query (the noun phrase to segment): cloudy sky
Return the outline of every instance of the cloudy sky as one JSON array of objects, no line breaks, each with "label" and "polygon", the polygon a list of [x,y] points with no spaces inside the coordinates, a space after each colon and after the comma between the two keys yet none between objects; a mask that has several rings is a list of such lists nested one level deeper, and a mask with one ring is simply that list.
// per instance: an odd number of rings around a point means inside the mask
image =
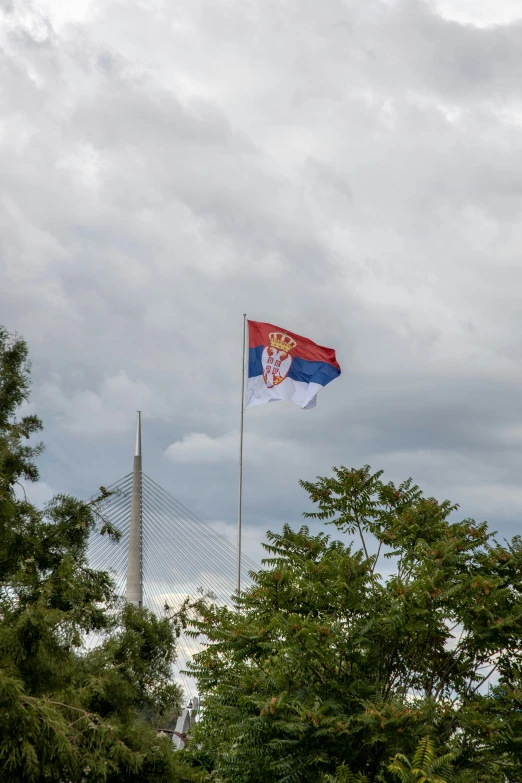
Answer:
[{"label": "cloudy sky", "polygon": [[242,313],[280,325],[336,349],[344,374],[320,394],[316,410],[303,411],[283,403],[246,411],[244,534],[249,555],[258,558],[264,530],[299,521],[308,503],[296,480],[327,474],[332,465],[370,465],[397,482],[410,475],[430,493],[461,503],[461,513],[487,519],[504,534],[520,532],[522,518],[522,132],[522,7],[517,0],[139,0],[0,0],[0,322],[26,336],[33,359],[33,404],[45,421],[46,451],[35,499],[58,490],[87,496],[131,470],[136,409],[142,409],[145,472],[201,517],[232,536],[236,511]]}]

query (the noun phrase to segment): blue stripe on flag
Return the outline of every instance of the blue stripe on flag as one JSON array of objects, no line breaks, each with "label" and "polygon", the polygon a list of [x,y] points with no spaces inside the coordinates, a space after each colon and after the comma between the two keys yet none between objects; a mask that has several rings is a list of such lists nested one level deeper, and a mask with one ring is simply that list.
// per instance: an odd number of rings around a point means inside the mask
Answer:
[{"label": "blue stripe on flag", "polygon": [[[287,377],[297,381],[308,383],[316,383],[325,386],[340,375],[340,371],[337,368],[326,362],[312,362],[298,357],[294,357]],[[249,349],[248,377],[255,377],[263,374],[262,361],[261,362],[264,345]]]}]

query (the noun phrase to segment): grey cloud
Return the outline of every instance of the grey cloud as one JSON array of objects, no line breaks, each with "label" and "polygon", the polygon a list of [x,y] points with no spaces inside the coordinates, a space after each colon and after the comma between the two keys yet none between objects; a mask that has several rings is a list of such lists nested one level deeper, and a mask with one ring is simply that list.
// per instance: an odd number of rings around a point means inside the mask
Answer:
[{"label": "grey cloud", "polygon": [[[424,3],[407,0],[397,5],[390,17],[390,24],[379,43],[384,43],[384,39],[393,44],[378,52],[388,62],[390,79],[399,75],[413,87],[419,85],[425,89],[427,85],[443,97],[452,96],[466,103],[471,100],[497,99],[502,95],[510,94],[515,97],[522,70],[521,46],[522,36],[522,21],[480,29],[441,18]],[[408,54],[403,58],[396,44],[402,45]]]},{"label": "grey cloud", "polygon": [[[245,523],[252,531],[298,521],[308,502],[296,481],[327,473],[332,465],[368,462],[396,481],[411,475],[430,491],[461,502],[463,513],[490,514],[494,525],[513,531],[522,499],[518,496],[522,331],[519,319],[521,170],[518,85],[522,56],[520,23],[480,29],[442,19],[424,2],[238,3],[201,1],[151,7],[109,0],[72,25],[16,2],[2,22],[0,181],[0,320],[28,336],[34,359],[34,404],[46,418],[48,449],[41,473],[45,484],[86,495],[130,470],[135,407],[144,407],[145,471],[205,519],[226,526],[235,523],[237,482],[232,443],[238,424],[241,314],[281,324],[337,349],[344,374],[320,394],[317,410],[305,412],[282,405],[246,412],[252,454],[245,453]],[[212,451],[198,462],[162,458],[172,442],[191,442],[192,433],[201,433]]]}]

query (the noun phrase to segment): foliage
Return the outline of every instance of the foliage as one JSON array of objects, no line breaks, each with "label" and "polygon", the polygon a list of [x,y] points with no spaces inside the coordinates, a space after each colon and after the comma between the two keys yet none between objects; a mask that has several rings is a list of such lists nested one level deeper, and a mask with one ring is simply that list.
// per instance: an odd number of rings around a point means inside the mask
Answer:
[{"label": "foliage", "polygon": [[402,783],[448,783],[452,777],[451,767],[455,757],[455,753],[449,753],[437,756],[434,742],[428,737],[424,737],[419,743],[411,762],[402,754],[397,754],[388,767],[389,771],[393,773]]},{"label": "foliage", "polygon": [[[313,535],[307,526],[268,534],[267,557],[261,570],[251,573],[252,587],[237,599],[236,609],[221,608],[202,598],[187,603],[177,620],[208,640],[208,646],[197,657],[194,670],[204,696],[204,716],[191,754],[227,783],[311,782],[326,780],[395,781],[390,765],[415,756],[420,743],[432,742],[438,757],[454,753],[454,780],[495,782],[521,781],[522,707],[521,657],[522,609],[522,541],[518,538],[501,545],[483,522],[452,521],[456,507],[426,496],[409,480],[398,486],[386,484],[366,466],[361,469],[336,468],[333,476],[301,483],[316,507],[305,516],[334,526],[343,538],[356,535],[359,545],[333,540],[322,530]],[[378,574],[384,554],[387,573]]]},{"label": "foliage", "polygon": [[[27,441],[41,430],[41,422],[33,413],[18,417],[19,407],[29,399],[29,369],[26,343],[0,328],[0,765],[2,783],[76,782],[95,783],[200,780],[200,776],[182,761],[183,754],[174,753],[170,739],[158,736],[157,726],[179,708],[180,691],[171,681],[171,667],[175,654],[175,632],[168,620],[160,620],[147,611],[119,604],[109,575],[89,568],[86,558],[87,540],[94,531],[113,536],[118,534],[99,517],[98,502],[84,503],[64,494],[56,497],[41,511],[27,500],[24,483],[39,479],[35,461],[43,448]],[[99,634],[101,644],[88,653],[81,645],[86,634]],[[100,499],[108,494],[101,488]]]},{"label": "foliage", "polygon": [[323,774],[321,777],[321,783],[368,783],[368,777],[360,772],[355,775],[344,763],[337,768],[334,774]]}]

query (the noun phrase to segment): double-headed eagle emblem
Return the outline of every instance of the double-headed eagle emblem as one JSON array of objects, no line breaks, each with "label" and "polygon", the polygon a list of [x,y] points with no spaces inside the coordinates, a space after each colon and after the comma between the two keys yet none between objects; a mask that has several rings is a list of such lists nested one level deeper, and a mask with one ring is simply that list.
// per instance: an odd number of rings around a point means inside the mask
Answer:
[{"label": "double-headed eagle emblem", "polygon": [[297,344],[295,340],[283,332],[273,332],[269,334],[270,346],[265,346],[262,355],[263,378],[265,383],[268,388],[275,386],[282,382],[287,376],[291,366],[293,359],[291,352],[295,348]]}]

